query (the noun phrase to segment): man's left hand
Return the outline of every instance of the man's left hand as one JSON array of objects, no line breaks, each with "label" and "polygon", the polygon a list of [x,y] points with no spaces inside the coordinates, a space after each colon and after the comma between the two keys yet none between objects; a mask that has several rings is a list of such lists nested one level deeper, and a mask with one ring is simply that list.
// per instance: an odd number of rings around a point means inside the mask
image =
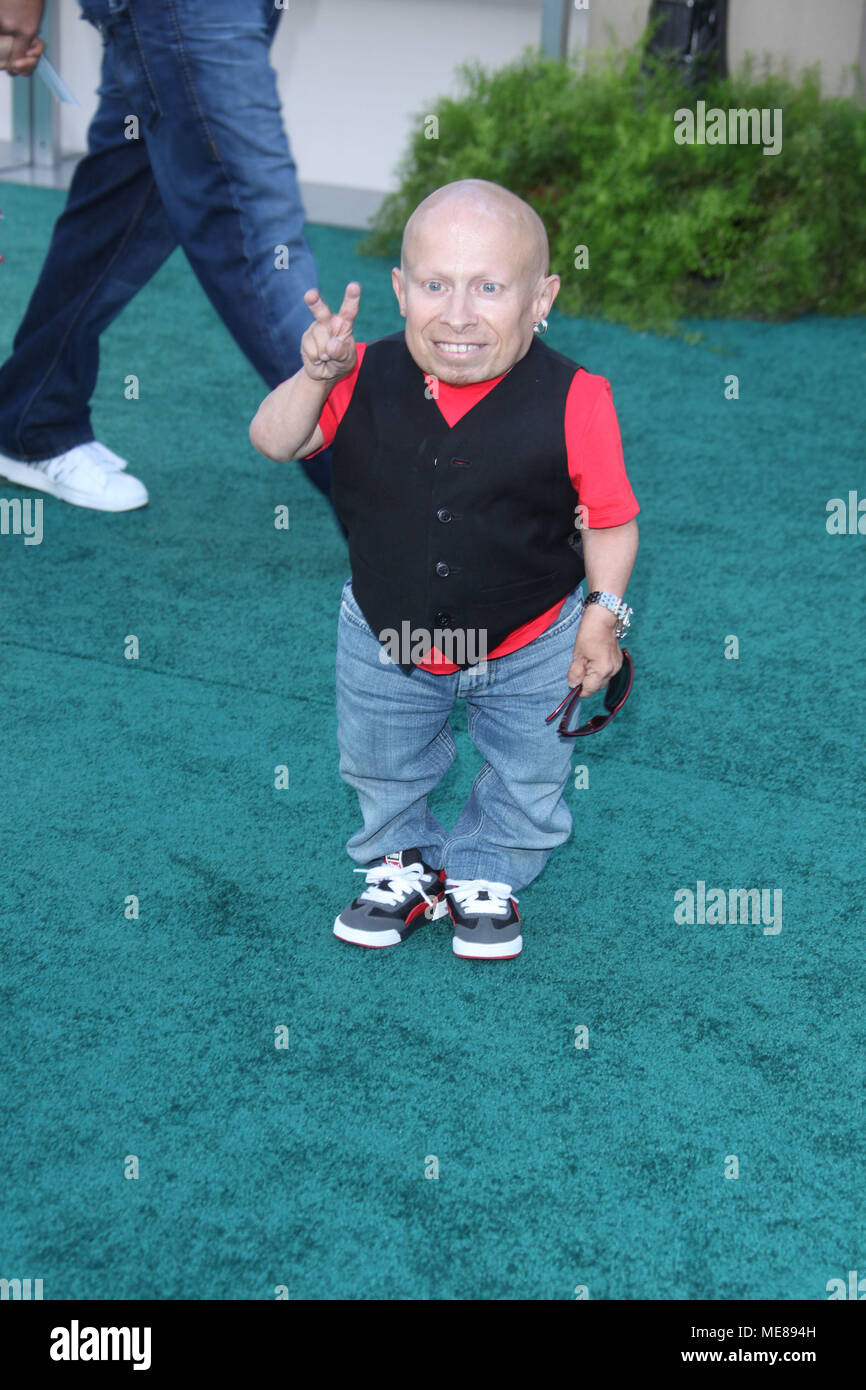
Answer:
[{"label": "man's left hand", "polygon": [[623,664],[623,656],[614,632],[617,620],[614,614],[594,603],[584,609],[574,647],[572,661],[568,671],[568,684],[573,688],[581,683],[581,698],[591,695],[605,687]]}]

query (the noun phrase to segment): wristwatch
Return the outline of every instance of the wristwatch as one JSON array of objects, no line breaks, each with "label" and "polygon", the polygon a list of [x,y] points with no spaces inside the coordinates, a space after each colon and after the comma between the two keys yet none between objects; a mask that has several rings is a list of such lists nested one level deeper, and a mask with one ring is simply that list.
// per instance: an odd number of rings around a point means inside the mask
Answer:
[{"label": "wristwatch", "polygon": [[592,591],[585,600],[585,607],[593,603],[597,603],[615,614],[618,620],[614,629],[614,634],[617,639],[621,639],[626,633],[630,626],[630,620],[634,610],[616,595],[603,591]]}]

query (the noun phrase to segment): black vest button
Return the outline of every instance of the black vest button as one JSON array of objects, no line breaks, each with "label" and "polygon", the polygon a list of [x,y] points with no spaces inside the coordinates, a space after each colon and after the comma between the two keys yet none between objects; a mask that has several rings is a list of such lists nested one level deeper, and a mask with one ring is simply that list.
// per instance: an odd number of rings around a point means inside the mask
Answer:
[{"label": "black vest button", "polygon": [[446,508],[440,508],[437,512],[437,516],[440,521],[444,523],[452,521],[452,514],[450,510]]},{"label": "black vest button", "polygon": [[450,571],[448,564],[442,561],[441,561],[436,564],[436,574],[443,577],[449,576]]},{"label": "black vest button", "polygon": [[451,615],[445,612],[438,612],[435,616],[434,622],[437,627],[444,628],[448,628],[452,621]]}]

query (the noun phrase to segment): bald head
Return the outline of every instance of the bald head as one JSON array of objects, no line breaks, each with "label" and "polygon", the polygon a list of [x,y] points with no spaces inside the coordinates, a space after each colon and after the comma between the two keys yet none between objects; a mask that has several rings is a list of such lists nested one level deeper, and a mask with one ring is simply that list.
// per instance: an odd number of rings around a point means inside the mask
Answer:
[{"label": "bald head", "polygon": [[493,218],[505,228],[520,266],[520,271],[534,282],[548,275],[549,247],[546,230],[541,219],[528,203],[501,185],[482,179],[464,179],[447,184],[435,190],[416,207],[405,224],[401,250],[401,268],[405,271],[413,263],[413,254],[419,235],[435,224],[468,218]]},{"label": "bald head", "polygon": [[497,183],[468,178],[445,185],[426,197],[410,215],[404,230],[400,267],[392,269],[392,284],[405,322],[405,341],[410,354],[424,372],[448,384],[459,385],[491,379],[508,371],[532,346],[535,326],[547,315],[560,285],[559,277],[548,273],[549,244],[542,221],[527,203]]}]

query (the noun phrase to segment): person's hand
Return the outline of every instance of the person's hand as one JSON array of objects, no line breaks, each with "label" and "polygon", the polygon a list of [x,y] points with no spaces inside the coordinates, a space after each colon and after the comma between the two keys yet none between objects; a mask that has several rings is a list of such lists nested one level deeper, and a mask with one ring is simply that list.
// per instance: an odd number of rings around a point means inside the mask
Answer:
[{"label": "person's hand", "polygon": [[591,695],[604,687],[622,666],[623,656],[614,632],[616,615],[593,603],[584,609],[574,646],[572,660],[568,673],[568,684],[573,688],[581,683],[581,698]]},{"label": "person's hand", "polygon": [[313,380],[332,381],[349,374],[355,366],[357,354],[353,333],[353,327],[360,303],[361,287],[358,282],[349,282],[339,312],[335,316],[316,289],[307,290],[303,298],[314,315],[314,320],[303,336],[300,347],[304,370]]},{"label": "person's hand", "polygon": [[5,69],[10,77],[21,75],[30,76],[35,69],[45,49],[44,41],[40,38],[32,40],[23,57],[16,59],[10,57],[8,61],[4,61],[4,56],[11,51],[13,41],[0,34],[0,70]]},{"label": "person's hand", "polygon": [[37,36],[42,20],[44,0],[0,0],[0,69],[8,72],[10,76],[32,74],[45,48],[44,42]]}]

